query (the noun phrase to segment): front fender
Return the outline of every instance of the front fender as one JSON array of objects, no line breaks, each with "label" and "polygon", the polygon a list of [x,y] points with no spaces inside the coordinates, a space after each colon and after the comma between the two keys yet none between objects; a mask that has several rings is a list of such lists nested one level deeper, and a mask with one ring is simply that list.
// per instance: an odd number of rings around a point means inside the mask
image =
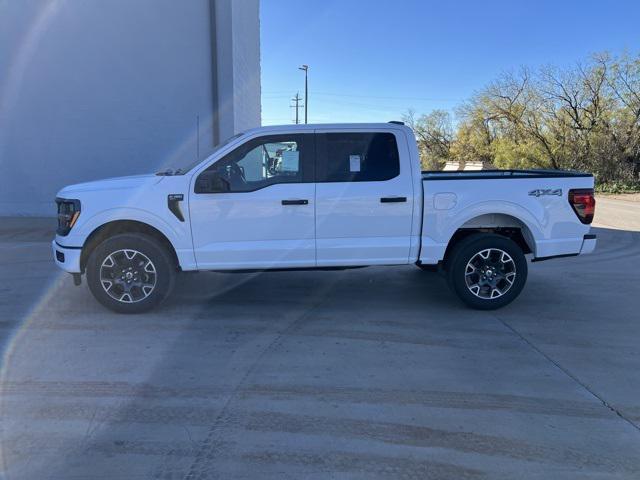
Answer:
[{"label": "front fender", "polygon": [[135,221],[151,226],[163,234],[173,246],[177,254],[180,265],[183,270],[191,270],[195,268],[195,261],[188,222],[177,222],[173,225],[161,217],[149,211],[133,207],[114,207],[82,218],[86,212],[82,212],[78,223],[67,236],[61,237],[57,235],[56,240],[61,246],[84,247],[87,240],[94,231],[106,224],[117,221]]}]

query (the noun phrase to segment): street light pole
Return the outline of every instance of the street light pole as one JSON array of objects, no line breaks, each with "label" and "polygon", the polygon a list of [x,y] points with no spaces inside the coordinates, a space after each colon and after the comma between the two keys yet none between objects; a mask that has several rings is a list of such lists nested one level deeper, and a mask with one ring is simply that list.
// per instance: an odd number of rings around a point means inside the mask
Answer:
[{"label": "street light pole", "polygon": [[305,72],[305,101],[304,105],[305,111],[305,124],[309,123],[308,122],[308,72],[309,66],[307,65],[303,65],[298,69]]}]

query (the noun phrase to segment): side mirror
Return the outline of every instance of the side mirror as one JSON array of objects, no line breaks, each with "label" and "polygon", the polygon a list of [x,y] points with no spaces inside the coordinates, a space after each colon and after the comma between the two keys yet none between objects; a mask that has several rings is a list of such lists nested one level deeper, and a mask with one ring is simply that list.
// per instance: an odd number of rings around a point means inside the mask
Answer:
[{"label": "side mirror", "polygon": [[221,176],[217,171],[212,170],[208,170],[201,173],[196,180],[195,187],[195,193],[222,193],[230,191],[230,185],[229,181]]}]

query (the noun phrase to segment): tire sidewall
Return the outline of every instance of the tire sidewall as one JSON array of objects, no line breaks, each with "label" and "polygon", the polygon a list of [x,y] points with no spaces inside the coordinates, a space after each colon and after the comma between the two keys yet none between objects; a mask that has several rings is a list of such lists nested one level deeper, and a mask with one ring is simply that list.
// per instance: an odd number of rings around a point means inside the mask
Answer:
[{"label": "tire sidewall", "polygon": [[[476,234],[462,240],[452,253],[451,260],[449,264],[448,279],[449,284],[452,289],[464,303],[473,308],[483,310],[491,310],[500,308],[512,302],[521,292],[526,282],[528,271],[527,260],[521,248],[511,239],[496,234]],[[476,296],[468,289],[465,280],[465,272],[468,261],[477,253],[488,248],[496,248],[504,251],[509,254],[515,263],[516,273],[515,281],[507,293],[496,299],[483,299]]]},{"label": "tire sidewall", "polygon": [[[95,248],[89,257],[86,268],[88,285],[95,298],[104,306],[118,313],[128,313],[132,314],[145,312],[157,306],[167,298],[173,288],[176,270],[175,264],[166,249],[157,241],[153,238],[143,234],[120,234],[106,239]],[[146,299],[133,303],[120,302],[111,297],[103,288],[100,279],[100,268],[105,258],[112,253],[124,249],[137,250],[149,258],[156,268],[156,283],[152,292]]]}]

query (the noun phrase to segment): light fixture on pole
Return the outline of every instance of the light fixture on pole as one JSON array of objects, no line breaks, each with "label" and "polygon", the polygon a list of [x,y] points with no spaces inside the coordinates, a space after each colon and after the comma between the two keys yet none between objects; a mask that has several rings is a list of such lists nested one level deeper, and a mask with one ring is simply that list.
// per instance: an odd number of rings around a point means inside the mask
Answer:
[{"label": "light fixture on pole", "polygon": [[308,72],[309,66],[307,65],[303,65],[298,69],[305,72],[305,101],[304,105],[305,113],[305,124],[309,123],[308,122]]}]

